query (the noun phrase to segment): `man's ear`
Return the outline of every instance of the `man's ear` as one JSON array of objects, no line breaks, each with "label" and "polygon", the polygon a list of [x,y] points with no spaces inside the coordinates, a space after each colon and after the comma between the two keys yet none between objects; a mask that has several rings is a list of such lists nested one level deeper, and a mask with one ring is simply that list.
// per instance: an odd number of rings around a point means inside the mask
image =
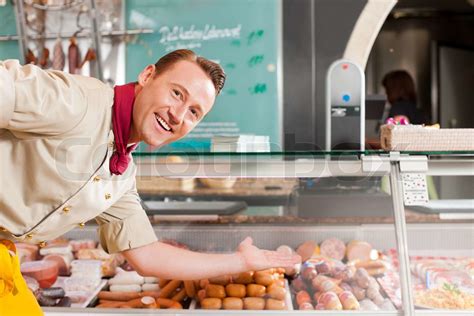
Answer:
[{"label": "man's ear", "polygon": [[139,75],[137,81],[139,85],[143,87],[146,83],[154,78],[155,74],[156,66],[153,64],[146,66]]}]

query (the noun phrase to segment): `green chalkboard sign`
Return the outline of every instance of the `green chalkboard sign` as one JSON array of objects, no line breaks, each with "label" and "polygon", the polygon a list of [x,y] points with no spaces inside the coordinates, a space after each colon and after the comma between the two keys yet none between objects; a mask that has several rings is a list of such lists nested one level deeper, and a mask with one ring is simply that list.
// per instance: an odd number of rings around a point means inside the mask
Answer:
[{"label": "green chalkboard sign", "polygon": [[[155,63],[158,58],[175,49],[186,48],[194,50],[197,54],[218,62],[222,65],[228,76],[225,87],[212,110],[198,126],[185,138],[169,146],[159,149],[161,151],[191,150],[209,151],[211,138],[216,135],[268,135],[273,148],[281,146],[282,131],[281,80],[281,0],[127,0],[126,5],[126,26],[131,29],[150,28],[154,30],[153,34],[140,35],[137,39],[127,44],[126,53],[126,81],[134,81],[139,73],[146,65]],[[143,144],[138,151],[146,151],[151,150]]]},{"label": "green chalkboard sign", "polygon": [[[0,35],[17,35],[15,16],[14,7],[8,0],[5,6],[0,6]],[[20,59],[24,58],[20,55],[18,41],[14,40],[7,41],[0,41],[0,60],[11,59]]]}]

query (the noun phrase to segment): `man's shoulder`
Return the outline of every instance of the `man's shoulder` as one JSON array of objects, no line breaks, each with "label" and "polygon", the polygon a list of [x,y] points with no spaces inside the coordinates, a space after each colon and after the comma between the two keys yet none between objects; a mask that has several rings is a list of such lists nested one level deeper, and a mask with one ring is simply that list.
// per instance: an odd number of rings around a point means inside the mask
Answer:
[{"label": "man's shoulder", "polygon": [[71,76],[71,80],[73,80],[79,85],[84,88],[89,89],[97,89],[112,90],[112,88],[108,86],[108,85],[96,78],[82,75],[73,74],[69,74],[67,75]]}]

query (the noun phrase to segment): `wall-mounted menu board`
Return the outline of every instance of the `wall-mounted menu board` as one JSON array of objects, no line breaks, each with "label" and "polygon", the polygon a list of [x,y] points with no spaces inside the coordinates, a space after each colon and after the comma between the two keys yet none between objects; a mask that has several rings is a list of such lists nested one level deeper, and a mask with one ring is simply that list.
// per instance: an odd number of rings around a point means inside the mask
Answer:
[{"label": "wall-mounted menu board", "polygon": [[[0,36],[5,35],[14,35],[17,33],[16,28],[15,15],[14,8],[10,2],[11,1],[7,1],[5,6],[0,6]],[[18,59],[22,60],[24,56],[20,56],[18,41],[12,40],[7,41],[0,41],[0,60],[11,59]]]},{"label": "wall-mounted menu board", "polygon": [[[197,54],[218,62],[222,65],[228,76],[224,89],[217,99],[213,109],[198,126],[185,138],[173,144],[160,149],[160,151],[209,151],[212,135],[228,135],[232,136],[246,134],[269,136],[272,149],[278,150],[281,145],[282,133],[282,102],[280,82],[282,65],[281,46],[281,0],[127,0],[126,5],[126,27],[131,29],[142,28],[150,28],[154,30],[153,34],[142,35],[127,44],[126,53],[126,81],[134,81],[139,73],[146,65],[155,63],[158,58],[175,49],[186,48],[194,50]],[[151,149],[142,144],[138,151],[147,151]]]}]

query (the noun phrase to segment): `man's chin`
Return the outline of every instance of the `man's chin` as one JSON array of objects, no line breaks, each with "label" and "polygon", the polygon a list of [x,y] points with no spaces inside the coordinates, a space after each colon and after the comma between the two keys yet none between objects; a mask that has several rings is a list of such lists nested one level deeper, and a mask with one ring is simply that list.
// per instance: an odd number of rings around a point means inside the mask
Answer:
[{"label": "man's chin", "polygon": [[144,140],[144,141],[147,145],[151,147],[152,150],[155,150],[170,143],[170,141],[166,141],[160,140],[152,139],[150,140]]}]

